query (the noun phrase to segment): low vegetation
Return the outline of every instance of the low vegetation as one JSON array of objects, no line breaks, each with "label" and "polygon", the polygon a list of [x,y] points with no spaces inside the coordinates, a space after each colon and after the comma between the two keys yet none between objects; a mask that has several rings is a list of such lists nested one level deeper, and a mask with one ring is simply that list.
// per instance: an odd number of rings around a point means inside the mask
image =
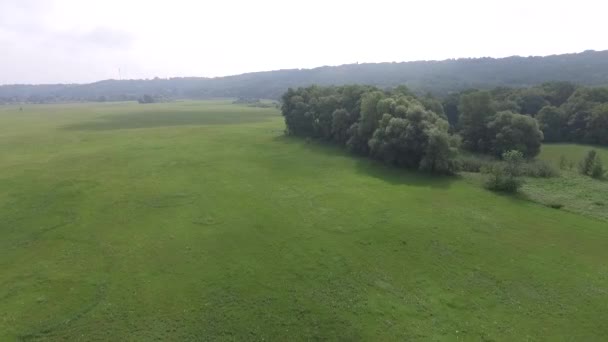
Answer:
[{"label": "low vegetation", "polygon": [[595,150],[590,150],[586,155],[584,159],[579,163],[579,172],[583,175],[589,176],[593,178],[599,179],[603,178],[606,172],[603,166],[601,159]]},{"label": "low vegetation", "polygon": [[483,173],[487,174],[487,178],[485,182],[485,187],[490,190],[494,191],[510,193],[516,193],[523,184],[521,177],[523,173],[524,156],[522,152],[515,150],[504,152],[502,158],[504,162],[491,164],[483,170]]}]

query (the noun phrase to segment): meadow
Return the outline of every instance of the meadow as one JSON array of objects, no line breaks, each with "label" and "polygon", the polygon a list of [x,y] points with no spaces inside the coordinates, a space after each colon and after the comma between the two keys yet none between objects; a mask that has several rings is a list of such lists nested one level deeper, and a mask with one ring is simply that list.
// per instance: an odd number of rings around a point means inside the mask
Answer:
[{"label": "meadow", "polygon": [[[284,136],[284,122],[277,109],[245,107],[218,100],[150,104],[122,103],[48,105],[0,106],[0,340],[150,341],[155,340],[201,341],[420,340],[504,340],[508,341],[551,340],[599,341],[607,337],[606,312],[608,301],[608,224],[602,220],[515,197],[498,195],[457,177],[434,177],[387,167],[368,159],[357,158],[336,147]],[[556,145],[544,148],[541,157],[558,160],[565,149]]]},{"label": "meadow", "polygon": [[558,207],[562,210],[569,211],[608,222],[608,179],[595,179],[580,174],[578,170],[578,164],[591,149],[596,150],[603,162],[608,164],[608,149],[604,147],[573,144],[544,144],[538,158],[550,163],[559,170],[560,176],[542,179],[536,178],[526,178],[522,192],[525,197],[536,202],[552,207]]}]

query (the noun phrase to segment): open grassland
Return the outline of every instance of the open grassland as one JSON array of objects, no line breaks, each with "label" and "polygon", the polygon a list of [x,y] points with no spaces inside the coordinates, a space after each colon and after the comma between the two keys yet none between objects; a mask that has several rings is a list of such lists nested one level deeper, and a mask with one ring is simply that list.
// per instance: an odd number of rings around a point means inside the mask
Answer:
[{"label": "open grassland", "polygon": [[608,336],[608,230],[607,223],[523,200],[494,194],[457,178],[434,178],[381,166],[367,159],[357,159],[336,148],[283,137],[284,126],[277,110],[253,108],[216,101],[143,105],[126,104],[27,106],[22,113],[16,107],[0,107],[0,340],[79,340],[88,341],[215,340],[377,340],[550,340],[599,341]]},{"label": "open grassland", "polygon": [[585,156],[588,151],[595,148],[607,168],[608,166],[608,148],[573,144],[546,144],[542,148],[539,158],[550,162],[556,167],[560,167],[562,156],[566,162],[566,167],[560,170],[561,177],[542,179],[528,178],[522,192],[529,198],[548,206],[556,206],[566,210],[602,220],[608,221],[608,179],[599,180],[578,174],[578,164]]},{"label": "open grassland", "polygon": [[547,144],[543,145],[539,158],[553,162],[557,167],[559,164],[562,156],[569,162],[573,162],[576,168],[577,163],[583,159],[588,151],[593,149],[597,151],[600,157],[607,167],[608,165],[608,147],[593,146],[576,144]]}]

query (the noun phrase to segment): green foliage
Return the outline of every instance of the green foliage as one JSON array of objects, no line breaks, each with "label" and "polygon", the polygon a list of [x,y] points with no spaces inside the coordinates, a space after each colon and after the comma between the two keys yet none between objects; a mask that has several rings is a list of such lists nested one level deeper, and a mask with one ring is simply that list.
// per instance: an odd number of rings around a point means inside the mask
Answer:
[{"label": "green foliage", "polygon": [[[457,114],[463,119],[459,121],[458,126],[463,137],[465,149],[475,152],[487,153],[492,151],[492,140],[496,141],[494,132],[484,131],[484,124],[494,120],[495,112],[505,112],[520,113],[537,118],[539,129],[543,132],[544,140],[548,142],[574,142],[601,145],[608,145],[608,87],[599,87],[593,88],[579,87],[567,82],[553,82],[529,88],[517,89],[502,87],[496,88],[482,96],[479,91],[469,91],[463,92],[458,95],[452,94],[445,99],[443,105],[449,118]],[[452,105],[458,96],[460,100],[460,107],[456,108]],[[498,154],[505,150],[499,148]],[[537,134],[533,134],[535,140]]]},{"label": "green foliage", "polygon": [[452,137],[444,130],[434,127],[427,131],[428,139],[425,154],[420,162],[419,169],[428,172],[435,174],[452,174],[458,171],[458,166],[454,159],[457,154],[458,142],[454,137]]},{"label": "green foliage", "polygon": [[354,116],[345,109],[343,108],[334,110],[332,114],[332,122],[331,127],[333,138],[338,144],[345,144],[348,139],[348,131],[350,127],[351,127],[355,120]]},{"label": "green foliage", "polygon": [[478,173],[487,168],[491,165],[497,161],[494,157],[482,155],[466,154],[460,153],[456,159],[456,163],[458,171],[469,172],[474,173]]},{"label": "green foliage", "polygon": [[588,117],[586,131],[585,142],[593,144],[608,145],[608,101],[607,103],[599,104],[593,107],[591,111],[591,115]]},{"label": "green foliage", "polygon": [[455,140],[448,134],[449,124],[436,111],[442,112],[441,102],[430,98],[426,98],[426,105],[434,110],[427,110],[421,101],[411,94],[407,88],[398,87],[386,93],[371,87],[359,88],[347,87],[313,87],[290,90],[283,96],[283,115],[288,128],[287,132],[302,136],[327,140],[346,146],[352,152],[373,157],[395,166],[419,169],[431,173],[449,174],[454,171]]},{"label": "green foliage", "polygon": [[589,176],[596,179],[603,178],[606,172],[604,168],[600,157],[596,150],[590,150],[585,157],[579,164],[579,172],[583,175]]},{"label": "green foliage", "polygon": [[369,147],[368,143],[377,127],[380,119],[384,113],[379,111],[383,109],[383,105],[387,105],[387,101],[379,102],[385,98],[385,94],[379,90],[363,94],[361,101],[361,113],[359,121],[351,127],[351,136],[347,143],[348,148],[355,153],[363,155],[369,154]]},{"label": "green foliage", "polygon": [[542,88],[525,88],[519,90],[515,96],[515,100],[522,114],[534,116],[545,106],[549,105],[549,102],[545,99],[546,95]]},{"label": "green foliage", "polygon": [[560,172],[552,163],[542,160],[533,160],[526,163],[523,168],[523,175],[530,177],[539,178],[549,178],[556,177],[560,176]]},{"label": "green foliage", "polygon": [[574,162],[570,160],[568,160],[566,156],[562,155],[560,157],[559,164],[559,168],[562,170],[572,170],[572,169],[574,166]]},{"label": "green foliage", "polygon": [[558,107],[565,103],[576,90],[577,86],[570,82],[565,82],[550,82],[542,84],[541,87],[545,95],[546,100],[550,103],[551,106]]},{"label": "green foliage", "polygon": [[443,100],[442,105],[443,108],[448,121],[451,126],[456,127],[458,124],[459,114],[458,107],[460,99],[460,94],[450,94]]},{"label": "green foliage", "polygon": [[460,133],[463,140],[463,146],[470,151],[484,153],[489,151],[489,143],[491,139],[487,129],[487,124],[495,114],[495,110],[492,104],[492,98],[489,92],[484,92],[480,91],[462,95],[460,99],[458,110],[460,114],[459,121]]},{"label": "green foliage", "polygon": [[516,114],[509,112],[499,112],[488,125],[489,136],[491,137],[489,145],[492,152],[497,156],[502,156],[506,151],[515,150],[522,152],[525,158],[534,158],[540,151],[541,144],[543,137],[543,133],[539,130],[538,125],[535,119],[525,115]]},{"label": "green foliage", "polygon": [[564,138],[563,130],[564,132],[566,123],[565,121],[563,112],[559,108],[552,106],[545,106],[539,112],[536,117],[540,128],[543,133],[544,141],[549,142],[555,142],[562,141]]},{"label": "green foliage", "polygon": [[519,151],[513,150],[505,152],[502,156],[504,163],[496,163],[487,168],[484,172],[487,176],[485,187],[490,190],[500,192],[514,193],[518,191],[524,183],[520,178],[523,173],[524,155]]}]

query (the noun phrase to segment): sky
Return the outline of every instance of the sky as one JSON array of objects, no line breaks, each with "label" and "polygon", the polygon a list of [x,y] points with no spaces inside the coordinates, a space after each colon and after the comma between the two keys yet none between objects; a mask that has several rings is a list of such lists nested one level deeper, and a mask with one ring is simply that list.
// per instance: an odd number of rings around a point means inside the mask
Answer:
[{"label": "sky", "polygon": [[239,0],[140,0],[0,0],[0,84],[84,83],[107,79],[163,78],[192,76],[211,77],[278,69],[305,68],[353,63],[428,60],[468,57],[493,57],[546,55],[608,49],[608,22],[604,19],[608,10],[608,1],[598,0],[400,0],[341,1]]}]

